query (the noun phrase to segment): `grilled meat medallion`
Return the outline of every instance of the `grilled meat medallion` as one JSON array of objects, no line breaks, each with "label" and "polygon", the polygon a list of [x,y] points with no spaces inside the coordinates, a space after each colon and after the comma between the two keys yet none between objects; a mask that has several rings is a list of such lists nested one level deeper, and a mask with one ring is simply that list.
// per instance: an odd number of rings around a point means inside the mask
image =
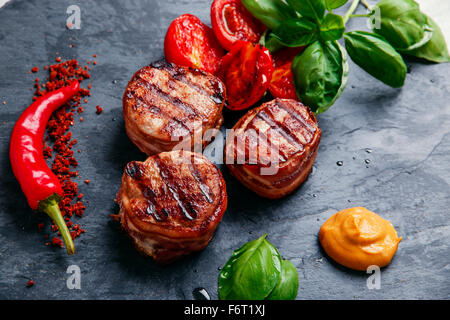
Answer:
[{"label": "grilled meat medallion", "polygon": [[178,144],[178,149],[202,150],[214,137],[213,131],[204,137],[205,132],[210,129],[219,129],[223,122],[222,110],[226,99],[226,92],[224,84],[217,77],[199,70],[175,65],[162,60],[145,67],[136,72],[126,88],[123,98],[123,112],[126,131],[130,139],[143,152],[150,155],[173,150]]},{"label": "grilled meat medallion", "polygon": [[233,128],[234,132],[228,135],[224,153],[224,160],[231,173],[247,187],[261,196],[273,199],[280,198],[290,193],[306,180],[316,157],[321,135],[321,131],[314,115],[309,109],[301,103],[291,99],[276,99],[262,105],[255,109],[251,110],[239,120]]},{"label": "grilled meat medallion", "polygon": [[121,221],[122,226],[132,239],[137,249],[143,253],[152,256],[158,263],[167,263],[192,252],[204,249],[211,239],[226,209],[227,203],[226,185],[218,168],[201,154],[178,150],[174,151],[161,153],[150,157],[144,162],[133,161],[127,164],[122,179],[122,184],[117,196],[117,200],[120,206],[119,215],[115,218]]}]

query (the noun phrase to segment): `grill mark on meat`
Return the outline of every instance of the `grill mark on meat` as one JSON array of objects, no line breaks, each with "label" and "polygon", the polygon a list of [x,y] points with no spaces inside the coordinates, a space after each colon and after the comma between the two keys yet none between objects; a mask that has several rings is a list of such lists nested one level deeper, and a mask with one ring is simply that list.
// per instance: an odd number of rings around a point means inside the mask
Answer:
[{"label": "grill mark on meat", "polygon": [[[152,67],[159,70],[164,71],[173,79],[181,82],[185,84],[199,93],[206,96],[216,104],[222,104],[224,101],[224,89],[223,84],[219,81],[215,80],[211,81],[210,79],[209,83],[212,87],[213,94],[207,91],[201,86],[198,85],[186,76],[186,70],[183,68],[179,68],[172,64],[165,61],[159,61],[150,65]],[[205,75],[204,73],[195,69],[191,69],[191,73],[196,71],[200,74]]]},{"label": "grill mark on meat", "polygon": [[283,102],[278,99],[274,102],[285,111],[293,118],[295,119],[302,125],[310,132],[314,134],[316,130],[315,126],[308,122],[308,120],[304,118],[298,113],[293,110]]},{"label": "grill mark on meat", "polygon": [[198,213],[186,199],[187,195],[183,190],[179,188],[179,186],[173,183],[175,179],[167,166],[161,159],[158,154],[154,159],[154,163],[160,175],[163,182],[167,187],[171,194],[173,198],[186,218],[190,220],[194,220],[197,216]]},{"label": "grill mark on meat", "polygon": [[194,159],[191,159],[191,161],[188,165],[188,167],[192,176],[195,180],[196,181],[198,186],[208,203],[213,203],[213,194],[207,184],[206,184],[204,176],[202,175],[201,174],[197,168],[193,163]]},{"label": "grill mark on meat", "polygon": [[268,115],[265,111],[261,110],[261,111],[257,113],[256,117],[266,122],[270,127],[274,129],[282,135],[289,143],[295,147],[300,151],[304,149],[303,145],[298,139],[294,133],[285,124],[281,123],[273,118],[273,117]]},{"label": "grill mark on meat", "polygon": [[171,95],[171,94],[164,91],[158,86],[144,79],[139,75],[136,82],[142,84],[147,90],[151,92],[155,95],[163,99],[174,106],[178,107],[178,109],[188,113],[190,118],[195,119],[203,118],[198,113],[195,107],[185,102],[178,98]]},{"label": "grill mark on meat", "polygon": [[[247,125],[247,129],[252,129],[256,132],[258,133],[258,137],[256,137],[257,142],[257,146],[261,146],[260,145],[263,140],[265,147],[266,150],[270,149],[270,154],[277,153],[282,163],[283,162],[287,161],[288,156],[284,151],[279,148],[278,149],[274,149],[273,143],[269,143],[269,139],[265,133],[263,132],[257,127],[255,125],[252,121]],[[246,160],[250,160],[248,159],[247,158],[247,151],[246,153]],[[259,151],[258,153],[258,157],[260,158]],[[260,137],[261,139],[257,138]]]},{"label": "grill mark on meat", "polygon": [[264,109],[264,112],[268,114],[271,118],[277,120],[277,122],[284,126],[286,130],[290,131],[293,136],[295,136],[297,141],[303,146],[307,144],[310,141],[314,134],[301,122],[300,122],[295,118],[288,113],[286,117],[283,117],[283,120],[278,119],[276,115],[280,113],[279,110],[281,109],[276,105],[273,104]]},{"label": "grill mark on meat", "polygon": [[158,221],[164,221],[168,219],[169,218],[169,214],[166,210],[165,208],[161,208],[158,203],[156,194],[155,193],[150,187],[145,187],[144,191],[143,189],[143,194],[146,199],[148,204],[147,209],[147,214],[152,215]]},{"label": "grill mark on meat", "polygon": [[[188,131],[189,134],[193,133],[193,127],[192,129],[187,126],[184,121],[183,121],[172,116],[171,116],[162,110],[157,106],[147,101],[142,97],[138,95],[133,96],[137,100],[136,102],[142,106],[146,108],[152,113],[158,116],[160,116],[172,122],[176,123],[181,127]],[[164,127],[167,131],[172,132],[168,122]]]},{"label": "grill mark on meat", "polygon": [[134,179],[139,180],[142,178],[142,170],[140,165],[135,161],[130,161],[126,166],[125,171],[127,175]]}]

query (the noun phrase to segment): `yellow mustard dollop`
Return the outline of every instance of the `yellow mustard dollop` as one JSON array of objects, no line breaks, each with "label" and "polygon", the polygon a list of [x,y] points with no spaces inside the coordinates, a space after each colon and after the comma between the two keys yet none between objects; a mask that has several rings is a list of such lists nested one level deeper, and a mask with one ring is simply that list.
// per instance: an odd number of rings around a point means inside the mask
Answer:
[{"label": "yellow mustard dollop", "polygon": [[374,265],[383,267],[389,264],[396,252],[398,245],[401,240],[392,224],[378,215],[362,207],[356,207],[343,210],[338,212],[329,218],[322,226],[319,233],[319,240],[326,253],[335,261],[351,269],[366,271],[369,266]]}]

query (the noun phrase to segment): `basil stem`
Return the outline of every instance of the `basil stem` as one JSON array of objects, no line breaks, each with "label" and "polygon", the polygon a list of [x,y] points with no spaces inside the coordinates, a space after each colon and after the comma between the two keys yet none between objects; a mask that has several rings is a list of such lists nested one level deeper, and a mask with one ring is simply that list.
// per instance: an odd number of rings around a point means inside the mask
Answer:
[{"label": "basil stem", "polygon": [[348,21],[350,17],[356,9],[360,1],[361,0],[353,0],[353,1],[350,7],[346,13],[345,14],[343,18],[344,23],[345,25]]}]

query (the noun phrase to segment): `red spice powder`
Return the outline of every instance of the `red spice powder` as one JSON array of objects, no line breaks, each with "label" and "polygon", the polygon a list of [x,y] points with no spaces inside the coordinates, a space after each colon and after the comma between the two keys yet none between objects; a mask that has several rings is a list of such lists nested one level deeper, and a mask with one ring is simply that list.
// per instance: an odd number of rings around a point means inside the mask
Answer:
[{"label": "red spice powder", "polygon": [[101,108],[101,107],[97,105],[96,108],[96,112],[99,116],[102,112],[103,110],[103,108]]},{"label": "red spice powder", "polygon": [[29,280],[26,285],[27,287],[31,287],[36,283],[32,280]]},{"label": "red spice powder", "polygon": [[[58,178],[63,188],[63,195],[59,205],[63,216],[67,224],[73,239],[85,232],[78,224],[73,224],[70,220],[75,215],[81,217],[86,207],[81,200],[84,196],[78,192],[78,184],[72,180],[80,174],[74,169],[79,165],[74,156],[73,146],[77,144],[77,140],[72,138],[72,134],[69,129],[74,123],[75,112],[81,113],[85,110],[80,105],[84,97],[91,95],[89,89],[81,88],[78,94],[74,97],[70,103],[56,111],[47,124],[47,135],[45,139],[44,153],[44,157],[48,159],[52,158],[51,168]],[[77,60],[73,59],[45,67],[44,70],[48,70],[49,74],[48,79],[41,85],[38,78],[35,79],[35,87],[34,100],[48,92],[56,90],[71,83],[76,80],[80,82],[90,78],[89,73],[79,64]],[[62,247],[63,243],[58,232],[47,245]],[[52,224],[51,229],[54,233],[58,231],[56,225]],[[62,61],[60,56],[56,60]],[[38,227],[42,229],[43,225]]]}]

